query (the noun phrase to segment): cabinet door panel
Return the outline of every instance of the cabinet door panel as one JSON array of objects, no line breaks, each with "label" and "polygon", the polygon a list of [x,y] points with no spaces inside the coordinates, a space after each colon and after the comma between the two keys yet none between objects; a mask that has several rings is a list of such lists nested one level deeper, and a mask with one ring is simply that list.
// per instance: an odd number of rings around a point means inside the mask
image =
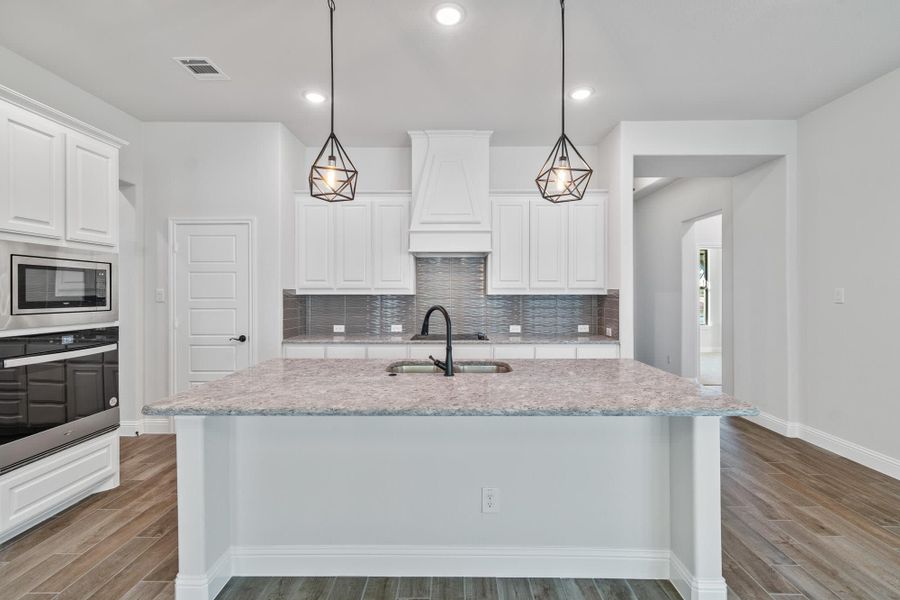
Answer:
[{"label": "cabinet door panel", "polygon": [[601,290],[605,288],[605,238],[604,207],[603,203],[595,200],[585,200],[571,204],[568,208],[569,212],[568,280],[568,288],[575,290]]},{"label": "cabinet door panel", "polygon": [[371,236],[371,216],[370,205],[364,203],[356,204],[338,204],[336,212],[335,287],[339,289],[366,289],[371,287],[371,257],[372,253]]},{"label": "cabinet door panel", "polygon": [[495,200],[493,204],[492,251],[488,258],[489,282],[489,294],[499,289],[498,293],[527,292],[529,284],[529,202],[525,200]]},{"label": "cabinet door panel", "polygon": [[530,285],[532,289],[548,292],[561,292],[565,290],[567,276],[566,271],[567,249],[566,245],[567,215],[567,206],[554,204],[541,200],[532,203],[530,213]]},{"label": "cabinet door panel", "polygon": [[10,105],[0,105],[0,230],[57,239],[62,238],[64,231],[65,190],[65,134],[62,128],[51,121]]},{"label": "cabinet door panel", "polygon": [[75,133],[68,133],[66,147],[66,188],[66,236],[68,240],[111,246],[116,246],[118,238],[118,150],[106,144]]},{"label": "cabinet door panel", "polygon": [[374,262],[373,285],[377,294],[387,291],[413,293],[412,259],[409,253],[409,200],[385,200],[374,202],[373,207]]},{"label": "cabinet door panel", "polygon": [[297,208],[297,282],[298,292],[307,289],[332,289],[334,285],[332,264],[332,246],[333,242],[332,225],[332,207],[321,201],[312,202],[300,201]]}]

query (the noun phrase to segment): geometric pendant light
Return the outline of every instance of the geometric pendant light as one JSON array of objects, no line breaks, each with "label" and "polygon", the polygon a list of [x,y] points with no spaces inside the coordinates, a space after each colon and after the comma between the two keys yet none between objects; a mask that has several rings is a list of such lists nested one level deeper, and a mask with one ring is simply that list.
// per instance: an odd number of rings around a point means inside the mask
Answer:
[{"label": "geometric pendant light", "polygon": [[327,0],[330,17],[331,81],[331,117],[330,134],[313,164],[310,170],[309,179],[310,195],[328,202],[352,201],[355,196],[358,172],[336,136],[334,132],[334,19],[335,4],[333,0]]},{"label": "geometric pendant light", "polygon": [[592,170],[565,133],[565,0],[560,0],[562,30],[561,91],[562,95],[561,112],[561,134],[535,180],[542,197],[551,202],[558,203],[581,200],[592,175]]}]

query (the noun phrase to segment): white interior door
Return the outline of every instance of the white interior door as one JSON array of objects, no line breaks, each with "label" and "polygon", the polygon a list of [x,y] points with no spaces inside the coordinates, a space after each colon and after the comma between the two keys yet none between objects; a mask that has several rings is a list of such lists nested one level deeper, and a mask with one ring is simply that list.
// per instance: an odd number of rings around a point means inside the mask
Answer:
[{"label": "white interior door", "polygon": [[174,301],[174,353],[175,391],[183,391],[191,386],[215,379],[249,366],[251,362],[251,320],[250,223],[176,223],[174,227],[174,287],[172,294]]}]

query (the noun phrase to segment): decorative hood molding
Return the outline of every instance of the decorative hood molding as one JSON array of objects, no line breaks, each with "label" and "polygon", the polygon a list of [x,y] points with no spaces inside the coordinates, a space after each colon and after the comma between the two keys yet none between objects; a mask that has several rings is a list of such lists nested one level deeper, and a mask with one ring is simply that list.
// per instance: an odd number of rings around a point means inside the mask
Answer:
[{"label": "decorative hood molding", "polygon": [[486,254],[491,251],[491,211],[489,191],[489,151],[490,131],[455,130],[437,131],[409,131],[412,149],[412,216],[410,228],[410,252],[417,255],[469,255]]}]

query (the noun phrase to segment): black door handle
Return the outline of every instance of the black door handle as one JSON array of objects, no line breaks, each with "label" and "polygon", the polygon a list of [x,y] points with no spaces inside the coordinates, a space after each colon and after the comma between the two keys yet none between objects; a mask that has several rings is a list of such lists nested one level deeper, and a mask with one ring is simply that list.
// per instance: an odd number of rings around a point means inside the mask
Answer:
[{"label": "black door handle", "polygon": [[242,343],[247,341],[247,336],[243,334],[236,338],[234,337],[228,339],[231,341],[237,341]]}]

